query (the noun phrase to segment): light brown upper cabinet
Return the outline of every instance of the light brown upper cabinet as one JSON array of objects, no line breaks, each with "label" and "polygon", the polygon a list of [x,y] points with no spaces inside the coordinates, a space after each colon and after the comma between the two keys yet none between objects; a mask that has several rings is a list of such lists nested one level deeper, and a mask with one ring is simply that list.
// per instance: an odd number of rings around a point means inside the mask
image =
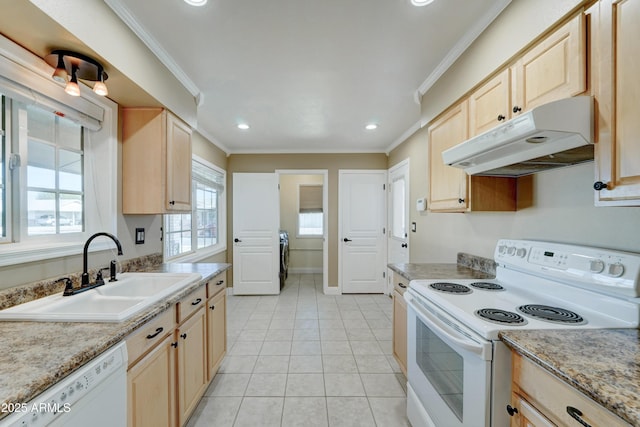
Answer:
[{"label": "light brown upper cabinet", "polygon": [[511,116],[510,68],[507,68],[491,79],[469,96],[469,127],[470,137],[478,135],[493,128],[502,122],[509,119]]},{"label": "light brown upper cabinet", "polygon": [[468,101],[465,100],[452,108],[433,122],[428,128],[429,148],[429,192],[430,196],[429,209],[434,212],[500,211],[515,211],[517,206],[517,180],[513,178],[483,177],[467,175],[463,170],[446,165],[442,159],[442,152],[447,149],[468,139]]},{"label": "light brown upper cabinet", "polygon": [[123,197],[123,214],[159,214],[186,211],[191,209],[191,128],[164,108],[124,108],[123,113],[122,191]]},{"label": "light brown upper cabinet", "polygon": [[586,42],[585,17],[582,12],[574,17],[522,55],[512,67],[512,83],[511,87],[512,103],[511,113],[516,114],[555,100],[579,95],[587,90],[586,79]]},{"label": "light brown upper cabinet", "polygon": [[640,0],[601,0],[586,12],[591,18],[592,85],[598,111],[597,138],[595,158],[596,165],[595,176],[595,204],[601,206],[609,205],[630,206],[640,206],[640,111],[640,80],[637,75],[640,64]]}]

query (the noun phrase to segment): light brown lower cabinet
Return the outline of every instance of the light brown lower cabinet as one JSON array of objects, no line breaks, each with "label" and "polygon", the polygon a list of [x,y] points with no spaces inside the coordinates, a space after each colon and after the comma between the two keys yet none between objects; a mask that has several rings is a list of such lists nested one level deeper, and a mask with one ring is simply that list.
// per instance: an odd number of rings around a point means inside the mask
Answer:
[{"label": "light brown lower cabinet", "polygon": [[206,313],[203,305],[196,312],[177,329],[177,337],[178,393],[179,426],[184,425],[195,408],[208,385],[207,364],[206,352],[207,348],[207,332]]},{"label": "light brown lower cabinet", "polygon": [[631,426],[622,419],[577,390],[554,376],[528,359],[514,352],[512,360],[512,396],[510,405],[507,409],[511,417],[510,427],[582,426],[580,425],[616,427]]},{"label": "light brown lower cabinet", "polygon": [[128,426],[133,427],[147,426],[160,427],[174,427],[176,422],[175,406],[176,377],[175,373],[176,369],[175,358],[176,354],[174,345],[175,337],[171,333],[163,339],[142,359],[129,368],[127,375],[128,391]]},{"label": "light brown lower cabinet", "polygon": [[127,377],[128,387],[128,427],[180,427],[186,424],[217,370],[226,352],[226,299],[225,286],[218,285],[221,275],[211,281],[215,285],[205,284],[180,300],[177,304],[148,322],[126,338],[129,360]]},{"label": "light brown lower cabinet", "polygon": [[393,331],[392,340],[393,354],[403,373],[407,376],[407,307],[406,302],[403,297],[404,292],[408,286],[408,281],[395,273],[394,274],[393,309]]}]

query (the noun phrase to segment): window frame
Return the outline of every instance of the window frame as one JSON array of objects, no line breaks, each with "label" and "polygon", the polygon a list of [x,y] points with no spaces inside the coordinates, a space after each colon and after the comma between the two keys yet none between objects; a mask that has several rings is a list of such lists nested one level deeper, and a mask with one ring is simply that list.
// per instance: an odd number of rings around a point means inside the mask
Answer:
[{"label": "window frame", "polygon": [[[321,198],[323,198],[324,191],[323,184],[305,183],[299,183],[297,193],[297,201],[296,230],[296,237],[302,239],[314,239],[323,238],[325,233],[324,214],[324,209],[318,212],[321,216],[321,230],[320,234],[307,234],[301,233],[301,226],[300,215],[303,214],[300,210],[301,209],[300,205],[301,201],[300,193],[302,187],[320,187],[321,191]],[[322,201],[323,205],[325,203]]]},{"label": "window frame", "polygon": [[167,241],[166,237],[168,226],[168,215],[164,215],[163,220],[163,225],[165,232],[163,238],[163,256],[165,262],[196,262],[205,258],[221,253],[227,249],[226,242],[226,190],[227,186],[226,175],[226,171],[222,168],[199,156],[194,154],[192,160],[222,175],[223,189],[218,195],[217,202],[217,217],[218,221],[217,228],[217,233],[218,240],[216,244],[201,249],[197,249],[198,229],[196,224],[197,194],[193,171],[191,184],[192,194],[192,204],[190,213],[191,217],[191,250],[171,257],[167,256]]},{"label": "window frame", "polygon": [[[85,172],[83,184],[85,189],[84,210],[84,231],[42,236],[21,236],[21,224],[23,207],[15,206],[16,194],[23,190],[27,183],[14,175],[22,173],[22,168],[26,168],[26,161],[22,161],[20,166],[11,170],[9,165],[18,154],[13,146],[14,117],[10,116],[5,122],[5,178],[7,207],[6,212],[7,237],[0,242],[0,267],[82,254],[86,239],[95,232],[104,231],[117,234],[117,202],[118,198],[117,181],[117,123],[118,105],[107,98],[96,95],[89,87],[84,87],[79,98],[72,97],[64,92],[64,85],[51,80],[51,68],[40,58],[30,53],[4,37],[0,36],[0,91],[10,99],[25,102],[13,95],[12,88],[23,86],[29,88],[32,97],[29,101],[40,105],[46,109],[60,107],[54,110],[84,125],[83,120],[90,120],[93,126],[84,130],[85,141],[83,167]],[[97,241],[90,248],[91,252],[109,249],[113,246],[105,241]],[[102,120],[91,119],[97,110],[102,113]],[[92,114],[87,117],[85,108],[90,109]],[[5,106],[5,112],[11,106]]]}]

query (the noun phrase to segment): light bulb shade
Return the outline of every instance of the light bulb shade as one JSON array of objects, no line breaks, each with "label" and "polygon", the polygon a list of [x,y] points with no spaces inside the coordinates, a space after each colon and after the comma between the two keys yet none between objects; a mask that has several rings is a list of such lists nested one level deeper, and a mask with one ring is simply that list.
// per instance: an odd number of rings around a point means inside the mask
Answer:
[{"label": "light bulb shade", "polygon": [[52,78],[56,81],[60,83],[67,83],[68,79],[68,74],[66,70],[63,58],[63,55],[58,55],[58,58],[56,67],[52,76]]},{"label": "light bulb shade", "polygon": [[78,83],[73,81],[69,81],[66,86],[65,88],[65,92],[70,95],[73,96],[80,96],[80,89]]},{"label": "light bulb shade", "polygon": [[424,6],[429,4],[433,2],[435,0],[411,0],[411,3],[415,6]]},{"label": "light bulb shade", "polygon": [[93,88],[93,91],[98,95],[103,96],[107,96],[108,94],[108,90],[104,82],[100,81],[99,81],[97,82],[96,82]]}]

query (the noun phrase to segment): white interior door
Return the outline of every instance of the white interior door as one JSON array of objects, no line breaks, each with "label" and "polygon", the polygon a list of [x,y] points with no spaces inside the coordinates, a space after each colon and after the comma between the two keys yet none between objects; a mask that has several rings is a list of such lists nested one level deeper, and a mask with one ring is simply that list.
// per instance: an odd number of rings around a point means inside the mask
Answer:
[{"label": "white interior door", "polygon": [[408,230],[410,206],[409,199],[409,161],[408,159],[392,167],[389,171],[389,235],[388,258],[388,263],[403,264],[409,262],[409,245]]},{"label": "white interior door", "polygon": [[341,281],[340,285],[342,293],[384,293],[386,285],[385,275],[386,266],[386,171],[339,171],[339,274]]},{"label": "white interior door", "polygon": [[233,173],[233,264],[234,270],[233,279],[233,292],[237,295],[278,294],[280,290],[279,279],[279,196],[277,175],[273,173]]}]

